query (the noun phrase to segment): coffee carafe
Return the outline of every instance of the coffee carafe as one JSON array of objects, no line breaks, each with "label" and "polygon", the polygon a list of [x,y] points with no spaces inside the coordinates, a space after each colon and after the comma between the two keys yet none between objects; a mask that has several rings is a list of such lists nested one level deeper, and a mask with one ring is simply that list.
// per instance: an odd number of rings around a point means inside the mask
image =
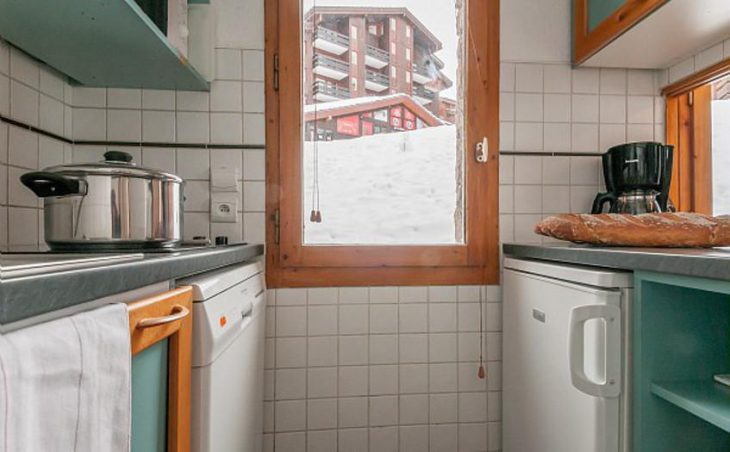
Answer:
[{"label": "coffee carafe", "polygon": [[671,180],[673,157],[673,146],[664,145],[656,142],[634,142],[611,147],[602,157],[603,171],[607,192],[598,194],[593,202],[592,214],[603,213],[605,203],[609,204],[608,213],[614,213],[638,214],[645,213],[675,211],[669,196],[669,191]]}]

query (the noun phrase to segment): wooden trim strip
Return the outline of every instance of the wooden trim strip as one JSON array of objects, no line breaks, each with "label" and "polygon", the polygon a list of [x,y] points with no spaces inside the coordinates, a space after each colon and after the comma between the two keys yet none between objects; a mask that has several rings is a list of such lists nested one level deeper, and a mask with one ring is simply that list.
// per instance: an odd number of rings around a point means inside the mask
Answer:
[{"label": "wooden trim strip", "polygon": [[656,10],[670,0],[628,0],[612,14],[605,19],[592,30],[588,30],[588,0],[574,0],[573,35],[573,65],[580,65]]},{"label": "wooden trim strip", "polygon": [[679,171],[681,158],[679,145],[679,100],[677,96],[666,99],[666,144],[674,146],[673,164],[670,189],[670,199],[674,202],[676,209],[682,211],[682,206],[680,202],[680,193],[682,189]]},{"label": "wooden trim strip", "polygon": [[169,383],[168,394],[168,452],[189,452],[191,447],[191,408],[192,376],[192,330],[193,326],[192,307],[192,300],[193,296],[192,287],[183,287],[179,289],[184,292],[177,298],[184,298],[183,304],[191,313],[180,321],[180,327],[177,333],[170,337],[169,348],[170,364],[168,370],[168,379]]},{"label": "wooden trim strip", "polygon": [[[420,267],[340,268],[306,268],[278,269],[273,274],[267,271],[267,284],[268,288],[277,287],[302,287],[363,286],[412,286],[435,285],[459,285],[494,284],[498,283],[498,279],[493,280],[488,273],[485,283],[485,269],[481,266],[468,266],[466,267]],[[498,272],[500,267],[495,266]]]},{"label": "wooden trim strip", "polygon": [[144,318],[165,316],[170,314],[176,305],[182,306],[192,312],[192,287],[182,287],[133,302],[128,304],[130,331],[130,335],[132,343],[132,354],[135,355],[159,341],[176,333],[184,322],[191,318],[191,314],[177,321],[152,328],[139,329],[138,325]]},{"label": "wooden trim strip", "polygon": [[708,83],[693,90],[692,117],[691,138],[692,148],[691,146],[693,193],[693,212],[712,215],[713,211],[712,155],[711,105],[712,97],[712,87]]},{"label": "wooden trim strip", "polygon": [[[354,266],[362,268],[367,267],[378,267],[419,266],[430,267],[435,265],[444,266],[458,266],[467,264],[467,245],[381,245],[367,246],[335,245],[307,246],[300,250],[295,247],[283,246],[282,267],[302,266],[313,267],[323,267]],[[413,264],[423,262],[423,265]]]},{"label": "wooden trim strip", "polygon": [[730,57],[719,62],[702,70],[673,83],[663,88],[661,94],[667,97],[673,97],[690,91],[701,86],[712,82],[720,78],[730,74]]}]

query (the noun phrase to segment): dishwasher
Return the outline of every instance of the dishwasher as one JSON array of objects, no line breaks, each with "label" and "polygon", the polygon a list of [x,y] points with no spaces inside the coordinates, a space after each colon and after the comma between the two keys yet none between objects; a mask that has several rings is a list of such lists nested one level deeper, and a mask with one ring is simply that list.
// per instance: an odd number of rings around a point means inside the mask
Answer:
[{"label": "dishwasher", "polygon": [[261,262],[229,267],[177,281],[179,285],[193,286],[193,336],[191,405],[191,449],[195,452],[259,452],[262,447],[263,389],[265,309],[265,291]]}]

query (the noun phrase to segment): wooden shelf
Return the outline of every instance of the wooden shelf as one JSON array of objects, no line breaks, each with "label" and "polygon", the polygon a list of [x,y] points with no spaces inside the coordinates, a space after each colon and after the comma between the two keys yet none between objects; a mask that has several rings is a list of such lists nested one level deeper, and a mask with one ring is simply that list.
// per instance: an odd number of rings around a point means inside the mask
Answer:
[{"label": "wooden shelf", "polygon": [[657,396],[687,411],[727,432],[730,432],[730,388],[715,382],[711,379],[703,380],[652,383],[651,392]]},{"label": "wooden shelf", "polygon": [[175,89],[206,91],[210,85],[180,54],[133,0],[58,0],[50,2],[46,0],[0,0],[0,36],[83,85],[101,87]]}]

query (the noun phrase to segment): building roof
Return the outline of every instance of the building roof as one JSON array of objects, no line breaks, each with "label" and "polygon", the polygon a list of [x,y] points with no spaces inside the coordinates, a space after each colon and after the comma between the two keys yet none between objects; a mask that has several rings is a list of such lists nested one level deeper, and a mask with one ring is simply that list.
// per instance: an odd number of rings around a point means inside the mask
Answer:
[{"label": "building roof", "polygon": [[445,124],[442,120],[435,115],[410,96],[410,95],[403,93],[398,93],[384,96],[367,96],[322,103],[306,105],[304,107],[305,121],[308,122],[314,120],[326,119],[334,116],[343,116],[355,113],[380,109],[394,105],[403,104],[416,114],[430,126],[436,126]]},{"label": "building roof", "polygon": [[403,7],[361,7],[339,6],[314,6],[304,15],[307,17],[313,14],[327,14],[350,15],[380,15],[387,16],[398,15],[403,16],[409,20],[414,26],[416,31],[421,32],[428,41],[432,44],[434,52],[442,49],[443,45],[441,41],[407,8]]}]

